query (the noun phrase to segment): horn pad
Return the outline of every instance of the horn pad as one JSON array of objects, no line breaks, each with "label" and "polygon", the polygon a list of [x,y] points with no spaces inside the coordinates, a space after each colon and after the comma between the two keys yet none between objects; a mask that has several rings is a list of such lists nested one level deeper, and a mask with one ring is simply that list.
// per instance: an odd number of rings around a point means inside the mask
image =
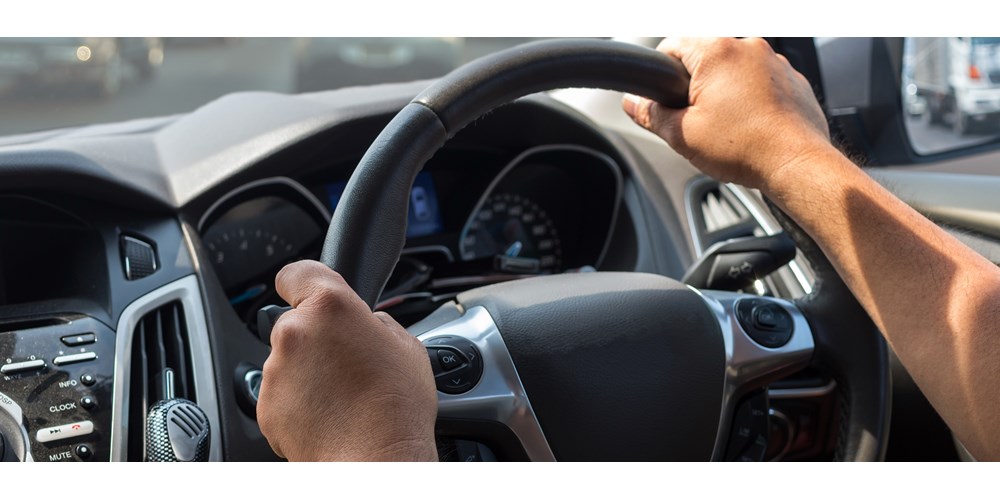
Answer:
[{"label": "horn pad", "polygon": [[539,277],[484,287],[458,295],[458,302],[465,308],[483,305],[494,318],[550,446],[558,460],[604,461],[709,460],[712,454],[721,415],[725,370],[725,346],[717,318],[700,295],[680,282],[658,275],[634,273],[582,273]]}]

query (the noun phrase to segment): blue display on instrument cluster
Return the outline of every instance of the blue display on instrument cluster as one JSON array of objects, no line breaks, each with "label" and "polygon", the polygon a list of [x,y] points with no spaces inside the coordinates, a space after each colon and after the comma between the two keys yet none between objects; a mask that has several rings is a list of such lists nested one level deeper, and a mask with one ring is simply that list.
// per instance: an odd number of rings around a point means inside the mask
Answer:
[{"label": "blue display on instrument cluster", "polygon": [[[407,224],[407,238],[427,236],[443,231],[443,224],[432,176],[427,172],[421,172],[417,176],[410,194],[408,219]],[[327,191],[331,211],[335,211],[346,187],[346,181],[327,184]]]}]

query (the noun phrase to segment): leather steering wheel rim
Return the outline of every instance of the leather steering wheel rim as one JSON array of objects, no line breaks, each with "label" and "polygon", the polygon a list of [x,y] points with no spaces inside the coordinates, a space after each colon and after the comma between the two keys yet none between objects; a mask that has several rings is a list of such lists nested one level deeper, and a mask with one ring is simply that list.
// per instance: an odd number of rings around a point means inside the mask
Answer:
[{"label": "leather steering wheel rim", "polygon": [[[560,40],[526,44],[473,61],[438,80],[405,106],[375,139],[351,177],[333,217],[320,261],[339,272],[369,306],[373,308],[397,261],[405,241],[409,195],[416,175],[445,142],[468,124],[501,105],[535,92],[572,87],[599,88],[641,95],[675,108],[687,106],[689,77],[681,62],[654,50],[624,43],[596,40]],[[882,337],[815,244],[788,219],[779,217],[815,268],[820,281],[811,295],[799,303],[814,331],[817,359],[838,378],[845,403],[837,458],[850,461],[883,459],[888,435],[890,389],[887,348]]]}]

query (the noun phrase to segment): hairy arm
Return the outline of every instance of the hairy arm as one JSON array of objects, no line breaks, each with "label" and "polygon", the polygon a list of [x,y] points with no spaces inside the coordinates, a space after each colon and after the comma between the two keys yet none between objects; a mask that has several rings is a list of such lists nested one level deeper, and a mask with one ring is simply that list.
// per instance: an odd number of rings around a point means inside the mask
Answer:
[{"label": "hairy arm", "polygon": [[1000,376],[1000,269],[967,247],[883,189],[830,144],[826,121],[807,81],[761,39],[667,40],[658,49],[681,59],[692,76],[689,108],[675,111],[628,95],[623,107],[636,122],[664,138],[672,147],[709,175],[760,189],[814,238],[882,332],[925,395],[973,455],[981,459],[1000,459],[1000,397],[994,385]]},{"label": "hairy arm", "polygon": [[1000,398],[994,385],[1000,378],[1000,268],[973,251],[882,188],[831,146],[824,154],[786,167],[781,175],[760,188],[814,238],[882,332],[925,395],[971,453],[981,459],[1000,460]]}]

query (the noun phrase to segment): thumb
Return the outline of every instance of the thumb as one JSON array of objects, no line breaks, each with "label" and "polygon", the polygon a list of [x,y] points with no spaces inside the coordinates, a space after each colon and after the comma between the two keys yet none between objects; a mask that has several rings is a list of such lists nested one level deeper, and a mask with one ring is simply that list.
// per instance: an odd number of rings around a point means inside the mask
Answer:
[{"label": "thumb", "polygon": [[631,94],[625,94],[622,103],[623,110],[635,123],[664,139],[675,149],[679,146],[683,146],[683,135],[681,131],[681,122],[686,114],[688,108],[680,109],[669,108],[649,99]]}]

